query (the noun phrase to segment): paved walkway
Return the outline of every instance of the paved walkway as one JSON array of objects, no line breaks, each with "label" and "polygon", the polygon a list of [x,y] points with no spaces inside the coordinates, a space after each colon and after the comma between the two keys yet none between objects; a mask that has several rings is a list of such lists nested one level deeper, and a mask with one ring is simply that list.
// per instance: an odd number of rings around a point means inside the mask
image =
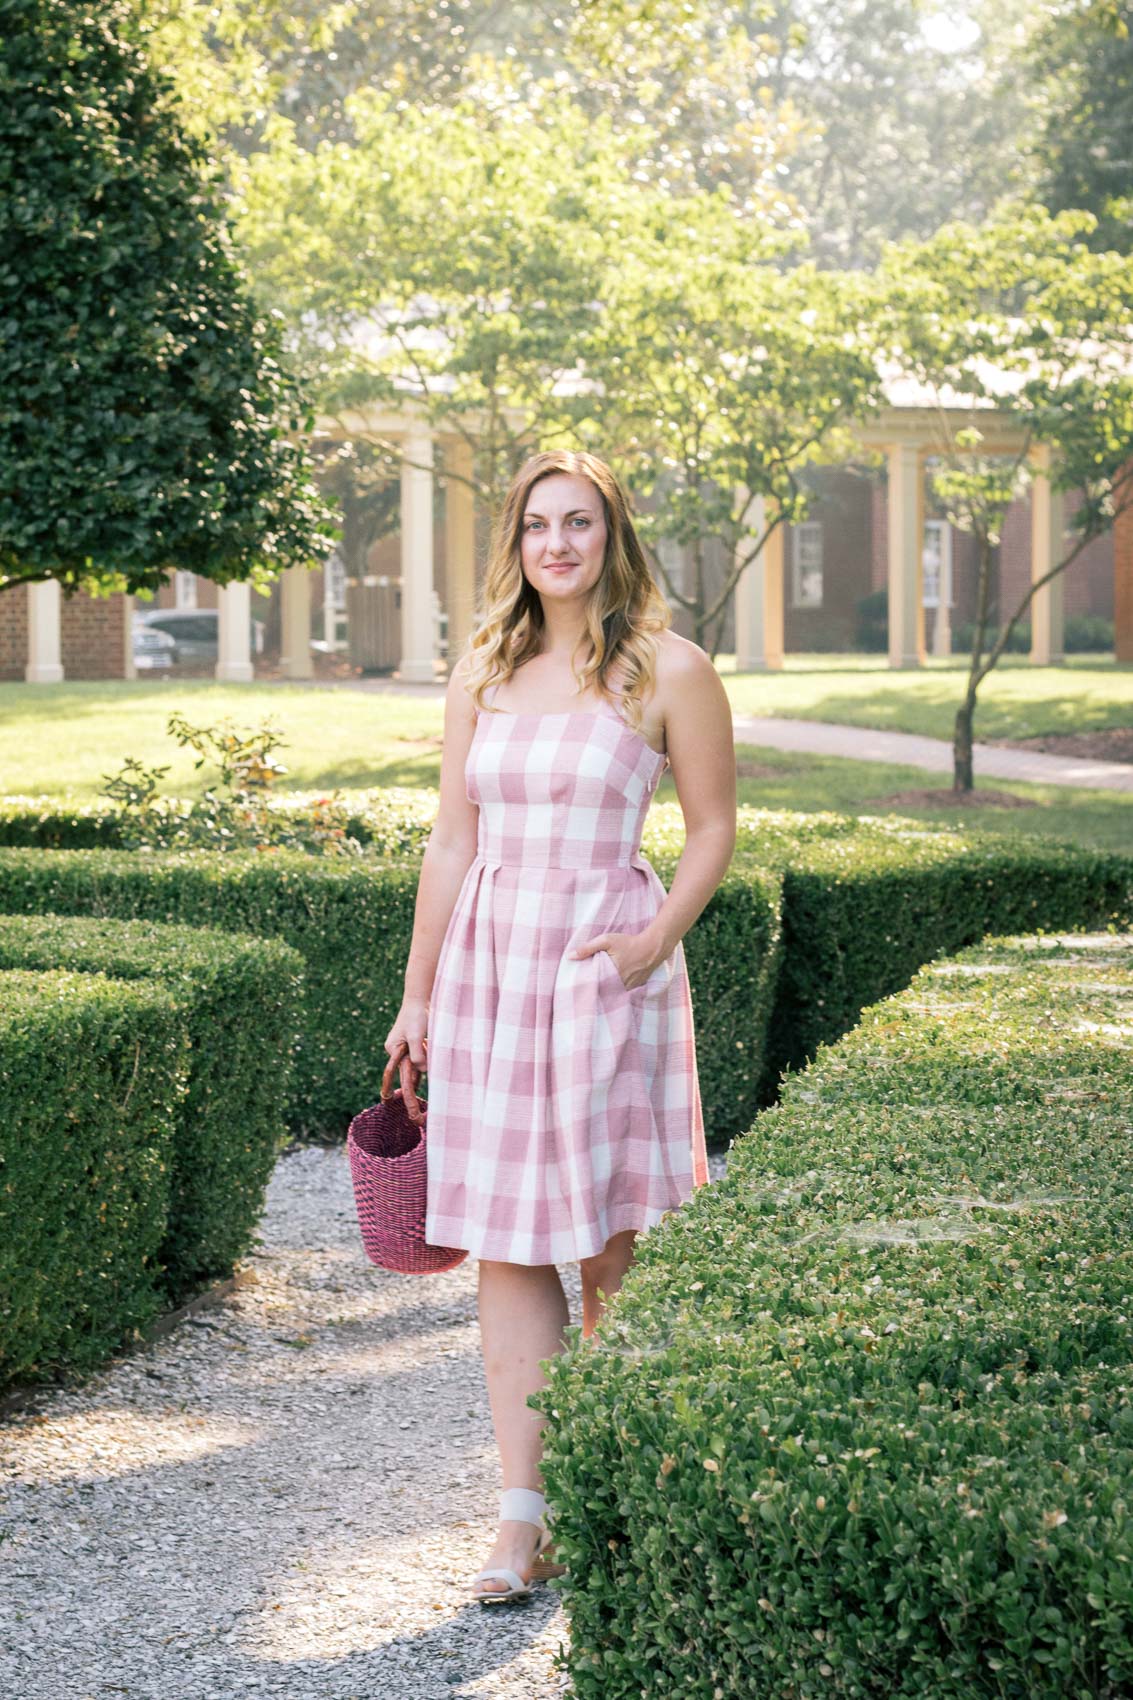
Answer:
[{"label": "paved walkway", "polygon": [[[940,773],[952,773],[952,744],[942,739],[798,719],[734,716],[733,721],[735,741],[785,751],[824,755],[863,761],[906,765]],[[976,779],[994,778],[1039,784],[1133,793],[1133,764],[1056,755],[977,743],[973,748]]]}]

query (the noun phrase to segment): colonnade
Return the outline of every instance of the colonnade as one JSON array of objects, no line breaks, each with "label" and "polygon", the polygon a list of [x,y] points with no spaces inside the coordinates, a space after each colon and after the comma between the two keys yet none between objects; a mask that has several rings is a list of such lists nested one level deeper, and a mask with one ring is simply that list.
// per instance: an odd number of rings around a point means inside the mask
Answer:
[{"label": "colonnade", "polygon": [[[894,669],[922,667],[926,659],[923,584],[926,462],[934,447],[933,420],[920,408],[890,408],[858,433],[862,445],[885,453],[887,472],[888,663]],[[737,671],[774,670],[783,667],[785,559],[783,527],[778,525],[738,582],[735,595]],[[1052,487],[1050,445],[1038,444],[1031,453],[1031,581],[1037,583],[1064,554],[1064,505],[1062,495]],[[1036,592],[1031,605],[1031,662],[1046,666],[1063,659],[1063,579],[1060,574]],[[742,488],[737,491],[737,511],[746,511],[749,530],[759,537],[765,531],[770,510],[762,497],[753,498]],[[982,420],[987,453],[1019,452],[1019,436],[991,419]],[[943,597],[940,612],[947,618]]]},{"label": "colonnade", "polygon": [[[434,432],[423,419],[405,413],[336,422],[343,435],[378,430],[401,441],[400,535],[401,573],[399,678],[408,683],[432,683],[435,678],[432,607],[434,567],[434,484],[446,472],[444,541],[449,656],[459,654],[471,629],[475,598],[475,512],[471,447],[465,439]],[[915,668],[925,664],[923,565],[925,461],[933,449],[933,419],[925,409],[891,407],[857,433],[863,445],[883,451],[888,470],[887,509],[888,661],[892,668]],[[734,596],[738,670],[780,669],[784,658],[785,543],[783,527],[777,526],[738,582]],[[1040,444],[1033,450],[1031,520],[1031,580],[1039,580],[1062,555],[1065,505],[1050,482],[1050,449]],[[59,585],[51,582],[29,587],[27,680],[33,684],[62,681]],[[250,586],[236,582],[219,589],[218,681],[243,682],[254,678],[250,644]],[[312,667],[309,643],[309,573],[294,567],[281,574],[282,664],[290,678],[310,677]],[[1063,582],[1060,576],[1036,593],[1031,609],[1031,660],[1039,666],[1059,661],[1063,653]],[[1115,538],[1119,659],[1133,659],[1133,581],[1133,547]],[[981,419],[987,452],[1017,452],[1016,434],[990,411]],[[749,528],[762,535],[769,512],[763,499],[739,490],[736,498],[749,508]]]}]

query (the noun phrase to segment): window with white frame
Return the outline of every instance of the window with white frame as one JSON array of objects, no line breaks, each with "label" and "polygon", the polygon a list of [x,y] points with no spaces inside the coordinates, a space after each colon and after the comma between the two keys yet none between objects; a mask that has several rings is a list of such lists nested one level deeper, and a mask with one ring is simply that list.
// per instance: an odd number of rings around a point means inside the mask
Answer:
[{"label": "window with white frame", "polygon": [[823,600],[823,527],[821,521],[805,521],[792,526],[791,573],[792,605],[797,608],[820,608]]},{"label": "window with white frame", "polygon": [[192,572],[178,569],[175,573],[174,579],[175,601],[175,607],[179,609],[192,609],[197,607],[197,582],[196,577]]},{"label": "window with white frame", "polygon": [[925,608],[938,608],[943,600],[944,606],[951,607],[953,602],[951,543],[951,527],[948,521],[941,519],[927,519],[924,524],[922,556],[922,601]]}]

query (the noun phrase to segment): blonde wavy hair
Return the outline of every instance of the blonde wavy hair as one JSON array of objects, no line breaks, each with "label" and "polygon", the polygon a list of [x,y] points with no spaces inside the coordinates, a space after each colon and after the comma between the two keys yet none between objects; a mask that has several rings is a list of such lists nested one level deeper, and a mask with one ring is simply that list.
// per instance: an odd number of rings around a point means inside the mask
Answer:
[{"label": "blonde wavy hair", "polygon": [[585,608],[588,651],[578,689],[583,695],[595,681],[600,695],[611,698],[610,674],[620,668],[626,721],[635,730],[640,730],[644,699],[656,677],[656,633],[671,627],[672,614],[652,575],[631,518],[628,497],[608,463],[588,452],[556,450],[534,454],[521,466],[512,481],[494,527],[476,625],[467,645],[469,689],[478,710],[492,712],[483,695],[491,685],[505,682],[523,662],[540,652],[543,620],[541,598],[524,575],[520,558],[523,520],[531,490],[543,478],[560,472],[587,478],[599,492],[606,521],[607,539],[602,573],[589,594]]}]

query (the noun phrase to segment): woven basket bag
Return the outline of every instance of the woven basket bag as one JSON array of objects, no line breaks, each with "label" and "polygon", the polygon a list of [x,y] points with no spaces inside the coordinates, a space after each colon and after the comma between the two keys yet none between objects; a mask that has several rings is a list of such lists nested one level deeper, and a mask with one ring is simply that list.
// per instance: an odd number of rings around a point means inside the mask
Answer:
[{"label": "woven basket bag", "polygon": [[406,1095],[392,1080],[409,1048],[404,1041],[391,1057],[383,1073],[380,1102],[355,1115],[349,1127],[347,1145],[355,1202],[364,1250],[369,1260],[379,1266],[405,1275],[441,1272],[454,1268],[468,1256],[467,1249],[439,1247],[425,1243],[425,1225],[427,1196],[426,1101],[414,1091],[419,1070],[411,1064],[413,1079]]}]

